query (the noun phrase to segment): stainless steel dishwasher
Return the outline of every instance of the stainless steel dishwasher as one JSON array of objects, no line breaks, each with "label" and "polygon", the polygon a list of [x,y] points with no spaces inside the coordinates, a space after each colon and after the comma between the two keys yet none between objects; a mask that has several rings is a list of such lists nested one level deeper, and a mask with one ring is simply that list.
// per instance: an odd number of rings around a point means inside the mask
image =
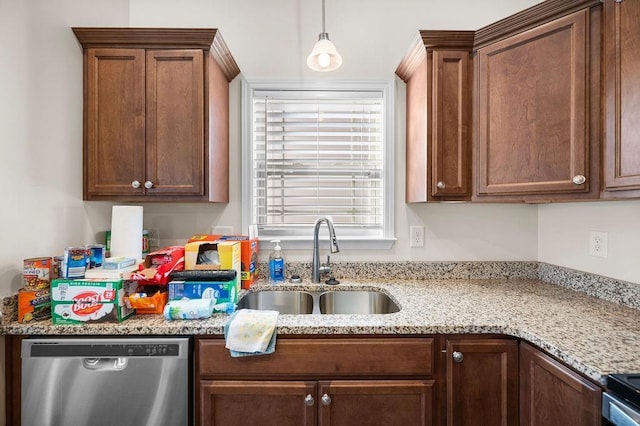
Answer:
[{"label": "stainless steel dishwasher", "polygon": [[23,426],[82,426],[87,425],[176,426],[189,425],[190,349],[189,338],[176,337],[166,338],[61,338],[25,339],[22,343],[22,364],[21,417]]}]

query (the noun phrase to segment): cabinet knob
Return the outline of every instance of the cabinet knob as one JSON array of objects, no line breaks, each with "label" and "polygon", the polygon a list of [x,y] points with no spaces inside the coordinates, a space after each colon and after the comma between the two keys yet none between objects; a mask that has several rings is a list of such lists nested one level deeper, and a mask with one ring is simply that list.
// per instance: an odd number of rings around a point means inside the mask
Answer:
[{"label": "cabinet knob", "polygon": [[463,361],[464,357],[462,353],[458,351],[454,351],[452,354],[453,361],[459,363]]},{"label": "cabinet knob", "polygon": [[313,406],[315,401],[314,400],[313,396],[310,394],[309,394],[304,398],[304,402],[306,406]]},{"label": "cabinet knob", "polygon": [[586,177],[583,175],[577,175],[572,178],[572,182],[577,185],[580,185],[586,182]]},{"label": "cabinet knob", "polygon": [[131,187],[135,189],[140,188],[141,184],[139,181],[135,180],[131,182]]},{"label": "cabinet knob", "polygon": [[443,189],[447,186],[446,185],[443,181],[438,181],[436,186],[437,186],[438,189]]},{"label": "cabinet knob", "polygon": [[322,404],[326,406],[330,405],[331,403],[331,399],[329,395],[325,393],[322,397],[321,400]]},{"label": "cabinet knob", "polygon": [[152,181],[145,181],[144,186],[147,189],[151,189],[154,185]]}]

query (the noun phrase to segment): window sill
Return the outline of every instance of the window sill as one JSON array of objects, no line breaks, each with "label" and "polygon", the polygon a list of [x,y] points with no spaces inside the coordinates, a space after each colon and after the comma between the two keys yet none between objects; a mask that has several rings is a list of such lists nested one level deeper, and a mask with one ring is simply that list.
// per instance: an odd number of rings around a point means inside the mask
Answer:
[{"label": "window sill", "polygon": [[[387,238],[383,237],[338,237],[338,243],[340,250],[390,250],[398,239],[394,237]],[[280,240],[287,249],[313,249],[313,238],[297,236],[260,236],[259,238],[261,243],[269,243],[273,240]],[[327,247],[329,243],[327,238],[321,238],[319,243],[320,248]]]}]

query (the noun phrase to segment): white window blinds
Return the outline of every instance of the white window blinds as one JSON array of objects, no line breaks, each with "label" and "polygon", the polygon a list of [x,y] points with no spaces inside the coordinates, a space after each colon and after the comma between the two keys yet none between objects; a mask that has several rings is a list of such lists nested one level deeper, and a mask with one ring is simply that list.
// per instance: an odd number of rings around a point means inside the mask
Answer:
[{"label": "white window blinds", "polygon": [[382,91],[308,90],[299,91],[255,90],[252,97],[253,128],[252,133],[252,220],[263,229],[291,230],[312,224],[320,215],[330,215],[337,227],[356,227],[361,235],[382,235],[384,215],[384,101]]}]

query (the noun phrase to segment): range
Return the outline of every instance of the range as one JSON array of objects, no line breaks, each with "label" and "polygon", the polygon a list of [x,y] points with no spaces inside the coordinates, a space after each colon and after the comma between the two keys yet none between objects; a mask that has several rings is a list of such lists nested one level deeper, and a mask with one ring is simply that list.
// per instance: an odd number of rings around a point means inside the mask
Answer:
[{"label": "range", "polygon": [[634,374],[611,374],[607,376],[607,386],[608,392],[603,394],[603,408],[602,406],[603,417],[616,426],[640,426],[640,373]]}]

